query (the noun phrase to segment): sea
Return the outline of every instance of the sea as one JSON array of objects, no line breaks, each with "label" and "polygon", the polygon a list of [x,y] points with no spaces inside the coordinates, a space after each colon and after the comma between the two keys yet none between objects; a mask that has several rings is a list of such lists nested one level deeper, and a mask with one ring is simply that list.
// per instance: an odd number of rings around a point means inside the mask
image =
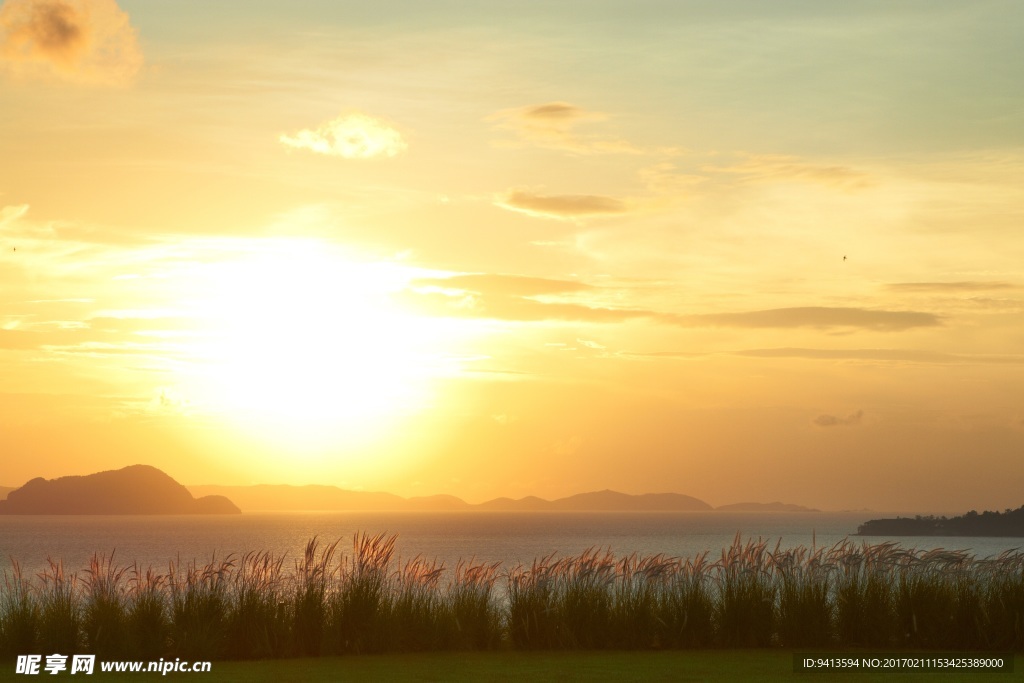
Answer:
[{"label": "sea", "polygon": [[281,512],[215,516],[0,516],[0,569],[10,575],[16,562],[26,578],[42,572],[50,560],[62,563],[66,574],[82,574],[94,556],[109,558],[114,566],[136,565],[166,574],[170,563],[203,565],[237,558],[250,551],[265,551],[283,559],[285,571],[291,571],[310,539],[316,538],[323,545],[338,541],[338,552],[351,555],[355,534],[396,535],[394,568],[418,557],[455,569],[457,562],[500,563],[500,570],[510,570],[553,554],[559,557],[575,556],[591,548],[619,556],[634,554],[693,558],[705,552],[711,562],[735,541],[765,541],[770,548],[829,548],[845,539],[856,544],[895,542],[906,548],[966,550],[980,559],[1024,546],[1024,538],[934,537],[856,537],[857,527],[869,519],[896,515],[858,512],[581,512],[471,512]]}]

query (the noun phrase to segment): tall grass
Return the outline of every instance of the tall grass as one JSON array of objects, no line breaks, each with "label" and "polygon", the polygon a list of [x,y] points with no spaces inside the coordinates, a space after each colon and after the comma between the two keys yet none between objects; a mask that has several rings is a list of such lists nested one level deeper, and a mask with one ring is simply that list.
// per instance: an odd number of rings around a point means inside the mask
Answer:
[{"label": "tall grass", "polygon": [[373,536],[364,533],[353,535],[353,554],[339,565],[337,569],[333,589],[327,596],[327,646],[330,653],[360,653],[379,652],[383,650],[385,638],[383,618],[389,607],[389,568],[395,549],[396,536],[388,537],[383,533]]},{"label": "tall grass", "polygon": [[242,556],[232,572],[228,583],[224,618],[225,622],[224,639],[225,654],[232,659],[256,658],[261,659],[280,657],[288,653],[290,634],[285,585],[282,573],[283,556],[277,558],[266,552],[250,552]]},{"label": "tall grass", "polygon": [[824,548],[810,549],[799,547],[794,549],[773,553],[772,560],[777,578],[778,595],[777,632],[781,645],[793,647],[822,647],[832,641],[835,608],[833,598],[833,577],[836,567],[826,559]]},{"label": "tall grass", "polygon": [[452,629],[449,642],[450,648],[467,650],[495,648],[500,642],[502,637],[503,617],[495,595],[495,587],[500,563],[484,564],[471,560],[467,562],[461,561],[456,565],[454,575],[447,592],[447,606],[450,613]]},{"label": "tall grass", "polygon": [[229,582],[236,562],[231,558],[218,562],[214,556],[206,566],[199,566],[192,560],[183,566],[180,559],[170,564],[168,578],[170,606],[169,640],[171,654],[182,659],[197,660],[213,660],[223,657],[228,626]]},{"label": "tall grass", "polygon": [[857,647],[1024,651],[1024,553],[1014,551],[980,561],[963,551],[905,549],[891,543],[870,545],[844,541],[830,548],[769,548],[763,540],[745,542],[739,537],[712,563],[707,553],[685,559],[661,555],[617,557],[609,551],[592,548],[574,557],[547,556],[503,572],[497,563],[458,562],[453,571],[425,557],[396,560],[396,536],[356,534],[349,554],[312,538],[290,572],[284,570],[284,559],[261,551],[200,564],[172,562],[166,573],[114,564],[114,556],[94,556],[80,579],[54,560],[33,580],[24,577],[16,561],[4,574],[0,592],[0,652],[7,654],[92,652],[108,659],[178,657],[191,660],[267,658],[353,653],[488,649],[652,649],[714,647]]},{"label": "tall grass", "polygon": [[38,575],[42,583],[40,587],[39,598],[40,617],[38,624],[38,645],[44,651],[50,653],[72,652],[76,651],[80,642],[81,624],[81,608],[77,593],[77,578],[75,574],[67,575],[64,570],[63,563],[47,558],[48,567]]},{"label": "tall grass", "polygon": [[443,649],[450,634],[448,610],[438,584],[444,570],[443,566],[422,557],[416,557],[409,561],[394,575],[393,588],[378,627],[379,632],[385,639],[382,644],[386,650],[411,652]]},{"label": "tall grass", "polygon": [[307,544],[302,559],[295,562],[294,583],[292,590],[292,634],[295,651],[299,656],[315,656],[320,654],[324,639],[325,627],[327,619],[327,601],[328,591],[331,586],[333,560],[339,540],[320,548],[320,541],[314,536]]},{"label": "tall grass", "polygon": [[37,648],[40,616],[39,606],[34,588],[30,580],[24,577],[17,561],[12,559],[12,567],[10,572],[5,570],[3,576],[3,590],[0,594],[0,653],[11,655],[35,652]]},{"label": "tall grass", "polygon": [[983,645],[990,648],[1019,651],[1024,651],[1024,554],[1017,552],[1005,552],[996,559],[988,561],[980,586],[983,607],[982,636]]},{"label": "tall grass", "polygon": [[128,647],[132,657],[153,661],[167,652],[170,634],[169,595],[169,584],[167,575],[159,574],[150,567],[143,571],[137,563],[133,563],[128,581],[126,619],[128,630]]},{"label": "tall grass", "polygon": [[744,546],[738,534],[733,545],[722,551],[722,556],[715,569],[715,579],[717,594],[715,615],[718,636],[722,645],[736,647],[762,647],[771,643],[775,618],[775,602],[777,586],[772,576],[773,561],[764,541],[748,541]]},{"label": "tall grass", "polygon": [[107,556],[93,555],[84,580],[84,595],[81,599],[85,650],[105,659],[123,658],[128,655],[128,625],[126,605],[127,597],[124,588],[125,568],[120,568],[113,564],[114,552]]},{"label": "tall grass", "polygon": [[714,617],[716,608],[710,575],[716,565],[707,561],[708,551],[693,558],[681,561],[666,576],[662,591],[658,597],[657,620],[663,631],[663,636],[659,644],[665,647],[676,648],[706,647],[712,643],[714,636]]}]

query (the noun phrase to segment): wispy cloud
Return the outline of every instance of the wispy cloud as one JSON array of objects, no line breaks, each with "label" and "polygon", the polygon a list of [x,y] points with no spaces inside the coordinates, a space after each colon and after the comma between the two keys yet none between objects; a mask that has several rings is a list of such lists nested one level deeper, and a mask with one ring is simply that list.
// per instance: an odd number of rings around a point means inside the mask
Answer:
[{"label": "wispy cloud", "polygon": [[442,278],[421,278],[414,280],[412,284],[419,287],[431,287],[513,296],[532,296],[591,290],[592,286],[576,281],[500,274],[465,274]]},{"label": "wispy cloud", "polygon": [[419,278],[411,281],[408,289],[402,291],[397,297],[400,302],[422,313],[436,316],[503,320],[525,322],[562,321],[612,323],[634,319],[656,317],[656,313],[642,309],[605,307],[592,301],[564,300],[566,296],[574,298],[579,295],[589,297],[600,292],[601,288],[576,281],[500,274],[464,274],[447,277]]},{"label": "wispy cloud", "polygon": [[22,205],[11,205],[0,208],[0,229],[4,229],[12,225],[29,211],[29,205],[24,204]]},{"label": "wispy cloud", "polygon": [[859,410],[849,415],[842,417],[826,414],[819,415],[812,421],[816,426],[826,428],[831,427],[854,426],[858,426],[862,423],[863,417],[863,411]]},{"label": "wispy cloud", "polygon": [[495,203],[502,208],[527,214],[536,217],[564,220],[570,220],[605,215],[613,215],[625,213],[629,208],[625,201],[611,197],[599,195],[545,195],[523,190],[511,190],[497,199]]},{"label": "wispy cloud", "polygon": [[55,77],[62,80],[93,85],[127,85],[135,79],[143,63],[143,56],[128,16],[113,0],[7,0],[0,9],[0,68],[17,77],[30,78]]},{"label": "wispy cloud", "polygon": [[488,117],[497,127],[515,132],[520,142],[547,148],[586,154],[599,153],[642,153],[640,149],[623,140],[579,133],[576,129],[582,124],[607,120],[607,115],[601,112],[589,111],[565,102],[551,102],[543,104],[502,110]]},{"label": "wispy cloud", "polygon": [[[575,281],[490,274],[467,274],[441,278],[422,278],[414,280],[401,297],[404,302],[432,315],[491,318],[514,320],[571,320],[601,322],[615,322],[643,318],[659,323],[687,327],[776,328],[856,329],[888,332],[941,325],[941,319],[933,314],[914,311],[895,311],[832,307],[800,307],[717,314],[683,314],[639,308],[594,306],[576,301],[564,302],[533,299],[538,296],[578,293],[593,294],[601,289]],[[816,354],[815,350],[786,349],[770,350],[739,351],[739,355]],[[826,350],[820,352],[824,358],[831,352]]]},{"label": "wispy cloud", "polygon": [[941,318],[933,314],[913,311],[893,311],[838,307],[794,307],[767,310],[733,313],[686,315],[677,317],[676,322],[686,326],[734,327],[749,328],[852,328],[879,331],[900,331],[912,328],[940,326]]},{"label": "wispy cloud", "polygon": [[744,154],[738,162],[729,165],[713,166],[705,166],[703,170],[708,172],[732,174],[751,181],[799,180],[847,189],[856,189],[872,185],[874,181],[868,173],[847,166],[816,163],[793,156],[785,155],[770,155]]},{"label": "wispy cloud", "polygon": [[352,159],[391,158],[405,151],[408,146],[399,131],[380,120],[362,113],[357,112],[340,116],[324,123],[314,129],[303,129],[291,135],[281,135],[278,140],[286,146],[298,149],[305,149],[316,153]]},{"label": "wispy cloud", "polygon": [[960,281],[958,282],[911,282],[886,284],[885,288],[892,291],[923,293],[932,292],[944,292],[948,293],[1016,289],[1017,285],[1011,283],[998,281]]},{"label": "wispy cloud", "polygon": [[525,297],[465,292],[454,294],[427,291],[405,290],[396,297],[400,302],[426,314],[437,316],[490,319],[525,322],[562,321],[605,323],[621,322],[632,319],[650,317],[652,313],[644,310],[595,307],[573,303],[544,302]]},{"label": "wispy cloud", "polygon": [[867,349],[823,349],[786,347],[782,348],[750,349],[735,352],[735,355],[765,358],[792,358],[826,360],[857,360],[941,364],[970,364],[974,363],[987,364],[1024,364],[1024,356],[1016,355],[978,355],[956,354],[916,349],[889,349],[885,348]]}]

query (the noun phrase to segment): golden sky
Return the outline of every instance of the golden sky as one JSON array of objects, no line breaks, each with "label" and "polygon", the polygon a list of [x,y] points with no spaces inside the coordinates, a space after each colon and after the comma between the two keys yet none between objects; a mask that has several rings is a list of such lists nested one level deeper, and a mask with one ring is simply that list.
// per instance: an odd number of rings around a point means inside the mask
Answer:
[{"label": "golden sky", "polygon": [[687,493],[712,503],[783,500],[822,508],[952,512],[1020,506],[1024,487],[1024,42],[1024,8],[1017,2],[531,2],[440,2],[4,0],[0,13],[0,484],[151,463],[186,484],[321,483],[414,496],[450,492],[474,503],[498,496],[557,497],[590,490]]}]

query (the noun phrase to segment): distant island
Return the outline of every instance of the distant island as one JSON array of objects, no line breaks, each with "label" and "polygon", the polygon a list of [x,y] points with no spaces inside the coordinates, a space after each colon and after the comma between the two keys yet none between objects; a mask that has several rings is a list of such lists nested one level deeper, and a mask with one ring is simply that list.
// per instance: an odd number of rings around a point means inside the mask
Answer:
[{"label": "distant island", "polygon": [[471,507],[480,510],[517,511],[612,511],[616,512],[633,511],[704,511],[714,509],[703,501],[683,494],[669,493],[634,495],[607,490],[597,492],[584,493],[549,501],[534,496],[516,500],[501,498],[476,505]]},{"label": "distant island", "polygon": [[0,500],[0,515],[100,515],[201,514],[240,514],[240,509],[224,496],[214,495],[195,498],[187,489],[161,470],[147,465],[133,465],[117,470],[106,471],[84,476],[69,476],[53,479],[35,478],[19,488],[9,491],[5,500]]},{"label": "distant island", "polygon": [[820,512],[820,509],[806,507],[800,505],[777,502],[765,503],[745,502],[719,506],[715,510],[721,511],[762,512]]},{"label": "distant island", "polygon": [[552,500],[531,496],[515,499],[502,497],[473,505],[453,495],[437,495],[404,497],[389,493],[348,490],[329,485],[262,485],[232,486],[210,485],[184,486],[157,468],[145,465],[133,465],[125,468],[83,476],[69,476],[49,480],[37,477],[19,488],[0,486],[0,514],[237,514],[243,510],[250,512],[333,511],[370,512],[398,511],[589,512],[693,512],[712,511],[766,513],[773,512],[821,512],[816,509],[783,502],[742,502],[715,507],[695,497],[677,493],[628,494],[610,490],[582,493]]},{"label": "distant island", "polygon": [[194,495],[220,495],[228,497],[246,511],[298,511],[303,510],[346,511],[465,511],[532,512],[559,511],[592,512],[680,512],[720,510],[754,512],[802,512],[815,510],[796,505],[781,503],[740,503],[716,508],[697,498],[677,493],[629,494],[608,490],[584,493],[552,500],[532,496],[516,499],[502,497],[474,505],[451,495],[439,495],[404,498],[391,493],[355,491],[324,485],[309,485],[303,486],[277,485],[226,486],[202,485],[188,487]]},{"label": "distant island", "polygon": [[213,486],[190,486],[193,495],[220,494],[236,502],[243,510],[266,511],[324,510],[331,511],[498,511],[521,512],[544,511],[688,511],[713,510],[709,504],[692,497],[676,493],[630,495],[609,490],[575,495],[550,501],[532,496],[519,499],[500,498],[478,504],[470,504],[455,496],[440,495],[405,498],[390,493],[354,491],[323,485],[292,486],[287,485]]},{"label": "distant island", "polygon": [[1017,509],[1000,512],[987,511],[980,514],[973,510],[961,516],[953,517],[917,516],[913,518],[878,519],[866,522],[858,527],[857,535],[862,536],[967,536],[990,537],[1024,537],[1024,506]]}]

